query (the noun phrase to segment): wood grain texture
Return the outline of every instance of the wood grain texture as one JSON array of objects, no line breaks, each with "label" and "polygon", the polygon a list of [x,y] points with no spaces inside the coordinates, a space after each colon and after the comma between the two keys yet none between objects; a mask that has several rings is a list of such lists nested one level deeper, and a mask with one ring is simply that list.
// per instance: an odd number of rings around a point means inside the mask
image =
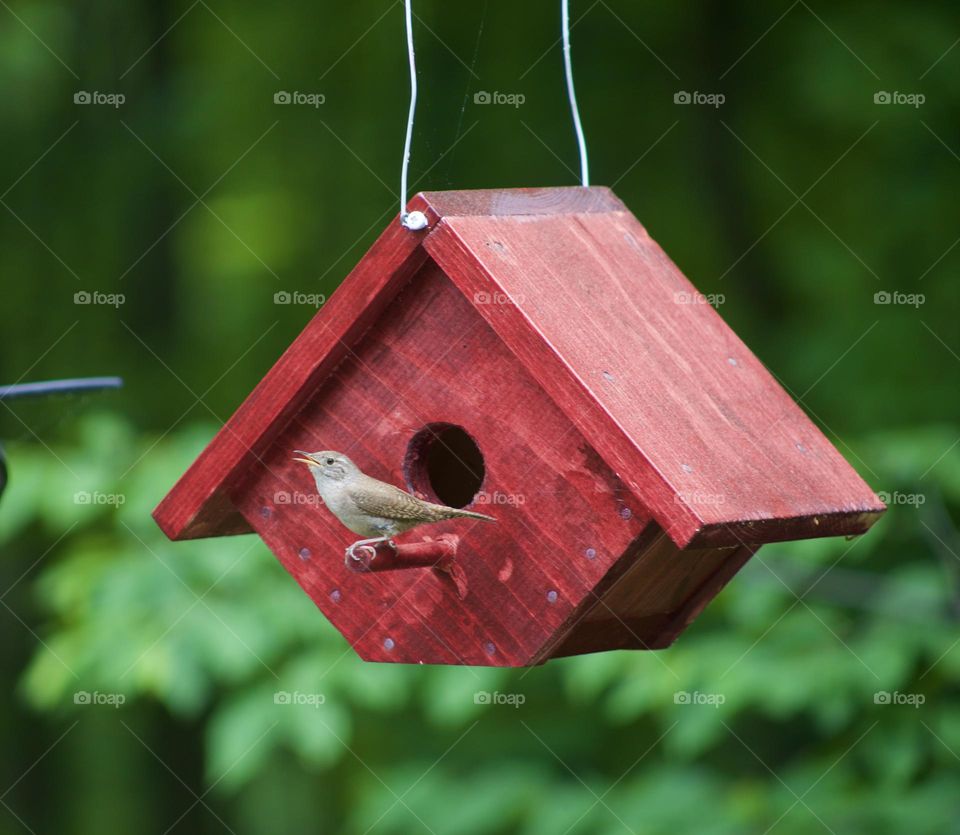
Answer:
[{"label": "wood grain texture", "polygon": [[[427,213],[430,226],[415,234],[395,220],[153,513],[171,539],[256,532],[361,656],[369,660],[459,664],[526,665],[565,655],[616,648],[655,648],[669,645],[764,541],[864,532],[885,507],[697,292],[609,189],[565,188],[422,193],[409,206]],[[462,427],[478,442],[487,466],[481,494],[491,502],[474,508],[497,516],[497,524],[458,519],[429,527],[430,534],[459,536],[457,559],[449,564],[357,573],[344,567],[343,549],[356,539],[317,503],[311,476],[291,458],[292,449],[340,449],[375,477],[403,486],[403,464],[411,438],[425,426],[447,423]],[[430,494],[429,485],[409,484],[407,488]]]},{"label": "wood grain texture", "polygon": [[395,294],[425,259],[422,243],[469,299],[499,302],[475,304],[479,313],[607,461],[678,545],[721,547],[814,536],[855,534],[865,532],[885,507],[708,304],[699,304],[696,291],[608,188],[577,188],[423,192],[409,206],[427,213],[431,227],[414,234],[393,221],[364,258],[157,509],[154,518],[172,539],[241,533],[250,529],[228,499],[227,488],[260,454],[361,335],[385,313]]},{"label": "wood grain texture", "polygon": [[154,511],[154,519],[168,537],[175,540],[250,532],[228,497],[229,486],[251,465],[262,460],[262,454],[280,429],[296,414],[302,404],[345,357],[350,355],[353,343],[382,316],[389,301],[427,257],[420,246],[421,237],[395,222],[389,226],[366,255],[218,433]]},{"label": "wood grain texture", "polygon": [[[650,518],[582,436],[492,332],[475,308],[429,260],[396,298],[392,313],[370,329],[291,421],[233,490],[234,502],[288,570],[363,658],[368,660],[481,665],[526,665],[544,659],[541,651],[646,528]],[[464,573],[469,591],[461,601],[448,579],[429,568],[357,574],[344,567],[343,550],[356,538],[311,498],[315,488],[307,468],[291,459],[293,449],[335,449],[346,453],[369,475],[403,487],[403,464],[409,443],[423,426],[439,423],[461,426],[475,439],[484,457],[483,499],[467,508],[493,513],[496,523],[465,519],[431,525],[397,538],[401,542],[450,532],[460,537],[456,563]]]},{"label": "wood grain texture", "polygon": [[577,187],[560,188],[536,188],[424,192],[418,195],[417,207],[433,220],[456,216],[541,216],[586,213],[627,211],[625,206],[609,189],[602,187],[587,188]]},{"label": "wood grain texture", "polygon": [[865,532],[885,506],[707,303],[628,211],[594,213],[443,217],[424,242],[426,249],[468,298],[498,298],[504,303],[476,306],[481,315],[646,506],[675,543],[681,546],[735,546],[787,539]]},{"label": "wood grain texture", "polygon": [[378,544],[375,549],[375,556],[370,554],[371,545],[365,549],[359,549],[357,559],[345,559],[345,566],[356,573],[392,571],[441,566],[448,567],[455,559],[460,538],[452,534],[443,534],[438,537],[412,542],[398,542],[392,547],[384,543]]},{"label": "wood grain texture", "polygon": [[746,562],[756,549],[747,547],[696,549],[679,549],[655,523],[646,530],[635,555],[622,560],[586,601],[571,630],[559,635],[555,646],[547,648],[551,658],[615,649],[660,649],[669,646]]},{"label": "wood grain texture", "polygon": [[376,573],[390,571],[428,568],[434,571],[436,575],[452,584],[460,600],[464,600],[469,592],[469,582],[465,570],[455,561],[460,538],[456,535],[447,533],[434,538],[426,537],[421,542],[395,542],[393,548],[383,543],[376,547],[375,556],[371,554],[369,548],[358,549],[358,559],[345,559],[345,566],[354,573]]}]

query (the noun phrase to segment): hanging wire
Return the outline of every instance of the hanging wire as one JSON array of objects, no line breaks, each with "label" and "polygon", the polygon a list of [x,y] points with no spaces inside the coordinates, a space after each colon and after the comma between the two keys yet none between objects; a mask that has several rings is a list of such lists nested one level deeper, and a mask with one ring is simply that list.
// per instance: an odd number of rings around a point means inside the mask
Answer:
[{"label": "hanging wire", "polygon": [[406,212],[408,181],[408,173],[417,96],[417,81],[412,26],[412,0],[405,0],[405,20],[409,67],[410,73],[410,99],[401,172],[400,217],[401,224],[410,230],[417,231],[425,228],[428,224],[426,216],[420,211]]},{"label": "hanging wire", "polygon": [[587,149],[582,125],[575,93],[572,69],[570,39],[569,0],[561,0],[563,48],[566,82],[570,106],[579,152],[582,187],[589,187],[589,167]]},{"label": "hanging wire", "polygon": [[[429,222],[421,211],[407,212],[408,173],[418,90],[412,27],[412,0],[404,0],[406,36],[410,77],[410,98],[401,171],[400,204],[400,221],[405,228],[416,231],[426,228]],[[575,92],[571,60],[569,0],[561,0],[563,49],[566,85],[579,152],[582,187],[589,187],[589,164],[585,138]]]}]

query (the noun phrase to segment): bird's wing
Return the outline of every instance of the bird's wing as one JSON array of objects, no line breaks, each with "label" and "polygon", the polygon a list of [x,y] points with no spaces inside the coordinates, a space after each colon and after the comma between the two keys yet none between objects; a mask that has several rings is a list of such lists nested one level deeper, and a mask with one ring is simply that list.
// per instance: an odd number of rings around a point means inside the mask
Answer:
[{"label": "bird's wing", "polygon": [[402,521],[436,521],[436,515],[431,504],[424,502],[396,487],[385,483],[379,483],[375,488],[359,486],[350,489],[350,496],[359,510],[371,516]]}]

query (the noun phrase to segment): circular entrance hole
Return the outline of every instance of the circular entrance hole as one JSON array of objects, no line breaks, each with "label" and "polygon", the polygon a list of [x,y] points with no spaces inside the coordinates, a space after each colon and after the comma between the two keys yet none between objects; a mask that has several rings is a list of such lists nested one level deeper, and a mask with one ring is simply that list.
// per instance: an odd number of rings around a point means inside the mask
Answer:
[{"label": "circular entrance hole", "polygon": [[447,423],[434,423],[426,426],[414,435],[409,444],[404,462],[404,476],[409,487],[415,492],[425,495],[428,499],[448,506],[460,508],[470,503],[479,491],[483,481],[485,472],[483,457],[474,439],[462,427]]}]

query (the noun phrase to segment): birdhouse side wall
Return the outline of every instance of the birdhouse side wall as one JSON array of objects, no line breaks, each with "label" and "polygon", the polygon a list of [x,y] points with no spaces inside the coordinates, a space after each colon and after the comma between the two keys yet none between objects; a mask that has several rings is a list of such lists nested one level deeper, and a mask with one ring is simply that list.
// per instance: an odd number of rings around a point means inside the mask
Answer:
[{"label": "birdhouse side wall", "polygon": [[658,525],[652,524],[638,543],[636,556],[625,561],[625,570],[604,586],[592,604],[577,618],[575,627],[549,653],[552,658],[616,649],[661,649],[670,645],[690,624],[755,552],[756,548],[741,546],[733,548],[679,549]]}]

